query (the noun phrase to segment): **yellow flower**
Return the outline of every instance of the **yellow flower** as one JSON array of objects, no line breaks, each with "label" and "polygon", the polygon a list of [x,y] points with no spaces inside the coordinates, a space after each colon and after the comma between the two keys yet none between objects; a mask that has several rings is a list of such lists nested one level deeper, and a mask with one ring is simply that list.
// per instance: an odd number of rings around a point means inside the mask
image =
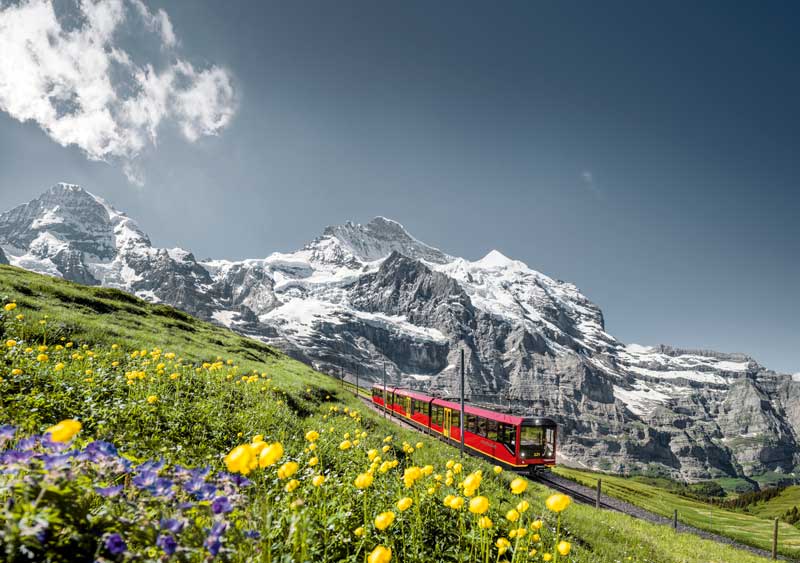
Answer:
[{"label": "yellow flower", "polygon": [[373,482],[374,478],[370,473],[363,473],[358,475],[354,482],[355,486],[359,489],[365,489],[371,486]]},{"label": "yellow flower", "polygon": [[404,483],[406,488],[411,488],[415,482],[422,478],[423,474],[421,468],[414,466],[405,469],[403,477]]},{"label": "yellow flower", "polygon": [[450,500],[449,507],[450,508],[454,510],[459,510],[463,507],[464,503],[464,498],[460,496],[455,496]]},{"label": "yellow flower", "polygon": [[403,512],[411,507],[414,501],[409,497],[404,497],[399,500],[396,505],[399,511]]},{"label": "yellow flower", "polygon": [[454,474],[460,474],[462,470],[462,466],[463,467],[461,463],[455,463],[452,468]]},{"label": "yellow flower", "polygon": [[524,479],[518,477],[513,480],[510,485],[511,491],[512,493],[517,495],[522,494],[526,490],[528,486],[528,482]]},{"label": "yellow flower", "polygon": [[466,496],[472,496],[481,484],[482,476],[476,473],[472,473],[465,478],[463,483],[464,491]]},{"label": "yellow flower", "polygon": [[363,527],[359,527],[355,529],[353,533],[358,537],[363,537],[365,533],[365,529]]},{"label": "yellow flower", "polygon": [[455,463],[452,459],[451,459],[446,462],[446,468],[448,469],[452,469]]},{"label": "yellow flower", "polygon": [[486,516],[482,516],[484,517],[479,518],[478,523],[479,528],[484,529],[488,529],[492,528],[493,524],[492,520],[488,517]]},{"label": "yellow flower", "polygon": [[391,511],[387,511],[381,513],[377,515],[374,521],[375,527],[382,531],[388,528],[393,522],[395,518],[395,513]]},{"label": "yellow flower", "polygon": [[483,514],[487,512],[489,508],[489,501],[487,497],[483,496],[479,496],[472,498],[469,504],[469,509],[471,513],[478,514]]},{"label": "yellow flower", "polygon": [[16,346],[17,342],[15,340],[11,339],[10,339],[6,341],[6,346],[10,348]]},{"label": "yellow flower", "polygon": [[541,538],[542,537],[538,534],[533,534],[532,536],[532,540],[535,542],[539,542]]},{"label": "yellow flower", "polygon": [[5,305],[4,308],[6,312],[10,312],[17,308],[17,304],[12,302]]},{"label": "yellow flower", "polygon": [[424,444],[423,442],[418,442],[415,444],[415,448],[418,450],[423,448]]},{"label": "yellow flower", "polygon": [[263,442],[264,436],[261,434],[256,434],[251,440],[251,442],[254,444]]},{"label": "yellow flower", "polygon": [[520,515],[518,511],[515,509],[510,509],[506,514],[505,518],[511,522],[515,522],[519,519]]},{"label": "yellow flower", "polygon": [[571,501],[571,497],[560,493],[556,493],[547,498],[546,503],[546,507],[551,511],[556,512],[560,512],[564,510],[570,505]]},{"label": "yellow flower", "polygon": [[518,512],[523,513],[524,513],[529,509],[530,505],[528,501],[524,500],[522,500],[517,504],[516,508]]},{"label": "yellow flower", "polygon": [[546,553],[542,555],[542,557],[543,561],[548,562],[552,560],[552,556],[550,553]]},{"label": "yellow flower", "polygon": [[314,430],[313,430],[306,432],[305,439],[308,441],[314,443],[320,436],[318,432]]},{"label": "yellow flower", "polygon": [[48,361],[49,359],[48,355],[44,354],[39,354],[36,359],[37,359],[38,362],[43,363]]},{"label": "yellow flower", "polygon": [[500,555],[504,554],[508,550],[510,546],[510,542],[507,538],[501,537],[496,542],[496,546]]},{"label": "yellow flower", "polygon": [[296,479],[292,479],[286,484],[285,489],[286,492],[291,492],[297,488],[300,484],[300,482]]},{"label": "yellow flower", "polygon": [[158,401],[158,397],[155,395],[149,395],[146,400],[148,404],[152,404],[157,402]]},{"label": "yellow flower", "polygon": [[389,563],[392,557],[392,553],[391,549],[383,546],[379,545],[372,551],[368,557],[368,563]]},{"label": "yellow flower", "polygon": [[65,366],[64,363],[59,362],[54,366],[54,370],[57,371],[61,371],[63,370]]},{"label": "yellow flower", "polygon": [[383,453],[387,453],[392,448],[388,445],[386,445],[382,447],[382,449]]},{"label": "yellow flower", "polygon": [[339,449],[343,451],[351,448],[352,444],[349,440],[345,440],[339,444]]},{"label": "yellow flower", "polygon": [[373,461],[378,455],[378,453],[376,449],[371,449],[367,452],[367,456],[369,461]]},{"label": "yellow flower", "polygon": [[308,461],[308,465],[311,467],[312,467],[316,466],[319,462],[318,458],[317,457],[313,457]]},{"label": "yellow flower", "polygon": [[12,368],[11,374],[16,376],[21,375],[22,375],[23,371],[21,369],[17,368],[13,369]]},{"label": "yellow flower", "polygon": [[499,475],[503,470],[501,466],[497,465],[496,464],[493,468],[493,472],[497,475]]},{"label": "yellow flower", "polygon": [[285,479],[290,477],[296,473],[300,466],[295,461],[290,461],[283,464],[277,471],[277,475],[279,479]]},{"label": "yellow flower", "polygon": [[325,479],[326,478],[322,475],[317,475],[312,479],[312,483],[315,487],[319,487],[324,483]]},{"label": "yellow flower", "polygon": [[557,546],[557,550],[559,554],[565,556],[569,554],[571,549],[571,545],[569,542],[565,541],[560,541]]},{"label": "yellow flower", "polygon": [[283,446],[278,442],[276,442],[271,444],[261,451],[258,461],[259,467],[264,468],[274,465],[283,456],[284,452]]},{"label": "yellow flower", "polygon": [[308,447],[309,451],[315,451],[317,448],[317,444],[315,443],[310,443]]},{"label": "yellow flower", "polygon": [[523,527],[521,527],[514,530],[515,534],[515,536],[519,538],[523,538],[527,533],[527,528]]},{"label": "yellow flower", "polygon": [[251,467],[253,460],[253,451],[246,445],[239,445],[231,450],[224,459],[224,461],[229,471],[246,475],[251,471]]},{"label": "yellow flower", "polygon": [[51,440],[55,442],[68,442],[80,431],[82,426],[79,421],[72,419],[66,419],[53,426],[48,428],[45,433],[50,435]]},{"label": "yellow flower", "polygon": [[537,530],[542,528],[543,522],[540,520],[535,520],[535,521],[531,523],[531,527]]}]

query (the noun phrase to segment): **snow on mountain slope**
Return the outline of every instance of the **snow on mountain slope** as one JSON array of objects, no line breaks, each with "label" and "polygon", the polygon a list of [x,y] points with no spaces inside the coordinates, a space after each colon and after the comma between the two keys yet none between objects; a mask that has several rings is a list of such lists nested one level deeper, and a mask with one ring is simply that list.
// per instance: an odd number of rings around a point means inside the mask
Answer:
[{"label": "snow on mountain slope", "polygon": [[350,223],[325,228],[323,234],[298,251],[242,261],[211,260],[199,263],[187,249],[156,249],[135,222],[100,198],[70,184],[58,184],[34,200],[0,215],[0,261],[82,283],[117,287],[153,301],[164,302],[272,344],[324,370],[359,370],[362,379],[381,379],[384,366],[392,382],[447,395],[458,393],[458,362],[463,348],[467,364],[467,395],[476,401],[500,403],[520,413],[553,415],[561,424],[561,448],[566,458],[588,467],[626,471],[656,466],[675,476],[691,478],[792,470],[800,460],[800,376],[775,374],[745,355],[622,344],[606,331],[602,311],[572,284],[556,280],[494,250],[476,261],[453,257],[414,238],[399,223],[379,216],[365,225]]}]

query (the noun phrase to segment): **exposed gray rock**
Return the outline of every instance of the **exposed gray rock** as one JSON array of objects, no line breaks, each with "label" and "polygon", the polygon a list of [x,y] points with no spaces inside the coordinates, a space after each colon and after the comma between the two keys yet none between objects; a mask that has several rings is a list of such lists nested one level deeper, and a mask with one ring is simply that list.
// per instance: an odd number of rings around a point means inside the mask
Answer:
[{"label": "exposed gray rock", "polygon": [[687,479],[793,471],[800,460],[800,377],[774,373],[743,354],[622,344],[606,332],[602,311],[571,283],[555,280],[495,251],[475,262],[452,257],[413,238],[399,223],[380,217],[363,226],[351,223],[326,228],[322,235],[297,252],[244,261],[198,260],[186,249],[157,249],[130,218],[79,187],[61,183],[31,202],[0,215],[0,263],[6,254],[11,264],[85,283],[117,287],[155,302],[164,302],[274,345],[320,369],[380,381],[385,368],[388,381],[448,396],[458,394],[460,355],[465,352],[468,400],[495,404],[519,413],[550,415],[560,421],[560,460],[574,465],[623,472],[655,469]]}]

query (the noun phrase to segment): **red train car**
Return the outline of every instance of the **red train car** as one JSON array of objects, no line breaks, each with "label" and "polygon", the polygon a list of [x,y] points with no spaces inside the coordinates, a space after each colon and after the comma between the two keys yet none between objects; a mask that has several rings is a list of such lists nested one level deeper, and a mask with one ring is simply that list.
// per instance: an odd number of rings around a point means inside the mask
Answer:
[{"label": "red train car", "polygon": [[[556,461],[556,446],[557,424],[552,419],[540,417],[522,417],[497,412],[465,404],[464,411],[464,445],[472,453],[514,470],[531,471],[554,465]],[[401,417],[418,428],[456,444],[461,441],[460,414],[460,405],[456,403],[401,388],[385,388],[379,384],[372,387],[372,399],[374,404],[386,408],[394,416]]]}]

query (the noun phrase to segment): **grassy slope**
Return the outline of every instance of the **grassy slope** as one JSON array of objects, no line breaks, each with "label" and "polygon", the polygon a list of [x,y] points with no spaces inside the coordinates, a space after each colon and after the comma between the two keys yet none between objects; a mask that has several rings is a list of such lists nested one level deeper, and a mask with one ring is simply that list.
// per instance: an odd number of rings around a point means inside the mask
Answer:
[{"label": "grassy slope", "polygon": [[[773,522],[750,514],[720,509],[705,503],[680,496],[641,482],[623,477],[595,473],[560,467],[555,470],[560,475],[594,488],[599,477],[603,480],[603,493],[636,505],[666,517],[672,517],[674,509],[678,510],[680,521],[692,526],[724,535],[763,549],[771,549]],[[792,556],[800,556],[800,530],[782,522],[779,529],[779,552]]]},{"label": "grassy slope", "polygon": [[787,488],[776,497],[764,503],[757,503],[748,507],[749,512],[761,518],[773,518],[782,516],[788,510],[796,506],[800,508],[800,486],[795,485]]},{"label": "grassy slope", "polygon": [[[33,433],[62,418],[77,416],[83,418],[85,435],[112,440],[132,455],[144,457],[163,456],[172,461],[221,465],[220,456],[241,440],[259,432],[281,439],[289,450],[302,451],[304,430],[340,424],[323,418],[331,403],[367,411],[359,400],[342,391],[333,380],[269,348],[166,307],[155,306],[111,289],[89,288],[0,265],[0,299],[16,301],[25,316],[26,339],[41,340],[46,330],[48,343],[71,341],[96,349],[99,367],[87,383],[81,384],[83,373],[72,374],[69,384],[60,385],[50,377],[32,382],[31,390],[6,387],[0,395],[0,424],[11,422]],[[575,546],[569,560],[581,563],[635,561],[650,563],[707,562],[756,562],[765,560],[734,549],[614,513],[601,512],[575,504],[563,514]],[[119,385],[120,374],[114,374],[108,363],[116,353],[127,359],[130,350],[156,347],[177,352],[185,362],[214,361],[217,356],[232,359],[245,372],[267,372],[278,391],[269,401],[250,387],[220,384],[204,386],[199,377],[191,388],[150,379],[129,389]],[[481,490],[503,514],[516,500],[507,493],[507,473],[486,479]],[[394,434],[397,440],[418,441],[419,435],[400,429],[370,412],[364,412],[364,426],[374,435]],[[457,450],[435,441],[415,454],[416,464],[430,463],[440,470],[448,458],[457,456]],[[541,513],[548,490],[532,484],[528,497],[536,513]],[[344,496],[354,494],[345,481],[337,491],[336,506],[345,507],[356,499]],[[5,385],[16,384],[9,376],[10,361],[0,364],[0,378],[6,377]],[[490,465],[470,459],[469,469],[481,468],[490,476]],[[452,526],[444,530],[429,522],[433,534],[452,536]],[[149,407],[144,399],[150,393],[159,395],[160,400]],[[118,353],[111,350],[112,342],[123,347]],[[117,389],[117,396],[109,396],[109,389]],[[12,327],[0,327],[8,336]],[[339,454],[334,447],[328,458]],[[38,323],[47,317],[45,326]]]}]

